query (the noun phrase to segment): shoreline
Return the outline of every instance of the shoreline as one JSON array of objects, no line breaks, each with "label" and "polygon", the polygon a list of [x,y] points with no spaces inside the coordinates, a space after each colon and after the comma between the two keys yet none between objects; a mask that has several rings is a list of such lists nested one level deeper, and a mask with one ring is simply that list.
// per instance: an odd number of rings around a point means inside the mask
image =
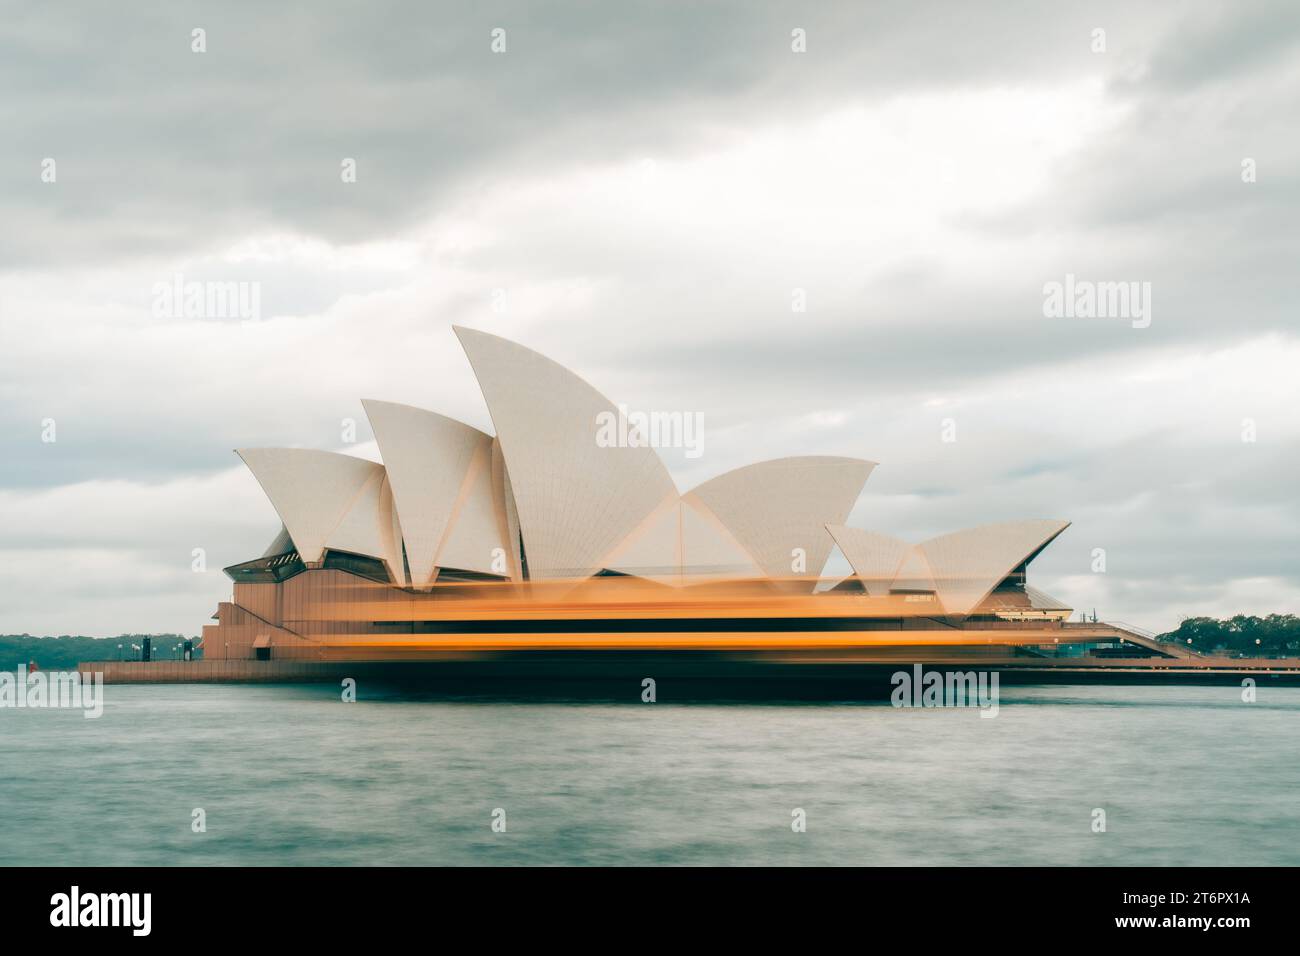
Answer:
[{"label": "shoreline", "polygon": [[1300,661],[1253,663],[1225,660],[1188,666],[1172,662],[1159,666],[1134,661],[1046,664],[1041,661],[946,659],[936,656],[923,661],[868,661],[773,658],[734,658],[723,655],[596,653],[485,655],[414,661],[237,661],[83,662],[77,670],[84,675],[102,673],[104,684],[173,684],[218,683],[275,684],[336,683],[349,679],[408,687],[453,696],[498,695],[589,697],[641,700],[643,681],[653,678],[659,700],[750,699],[888,700],[893,674],[914,664],[960,672],[996,672],[1004,685],[1046,684],[1077,685],[1205,685],[1240,686],[1247,677],[1265,686],[1300,686]]}]

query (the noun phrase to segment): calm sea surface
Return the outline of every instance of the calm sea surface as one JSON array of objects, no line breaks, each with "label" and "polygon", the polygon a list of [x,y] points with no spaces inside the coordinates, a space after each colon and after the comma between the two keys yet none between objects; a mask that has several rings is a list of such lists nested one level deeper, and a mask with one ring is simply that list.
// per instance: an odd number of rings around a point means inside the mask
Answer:
[{"label": "calm sea surface", "polygon": [[[1300,688],[1260,688],[1258,702],[1245,705],[1233,687],[1003,687],[1000,715],[990,720],[966,710],[896,710],[887,705],[698,705],[437,701],[388,696],[344,704],[333,686],[108,686],[105,715],[89,721],[78,711],[0,709],[0,842],[4,864],[50,865],[157,864],[1300,864]],[[193,809],[206,811],[207,833],[191,832]],[[806,811],[807,832],[791,832],[793,809]],[[1092,833],[1093,808],[1105,809],[1107,831]],[[507,832],[493,833],[492,813],[504,809]]]}]

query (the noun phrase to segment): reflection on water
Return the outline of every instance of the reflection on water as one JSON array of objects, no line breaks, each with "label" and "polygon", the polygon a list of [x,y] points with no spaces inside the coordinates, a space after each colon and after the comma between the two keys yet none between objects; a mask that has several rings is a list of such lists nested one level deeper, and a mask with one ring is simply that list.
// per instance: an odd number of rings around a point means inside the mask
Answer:
[{"label": "reflection on water", "polygon": [[[334,687],[108,686],[104,717],[86,721],[79,712],[0,709],[0,841],[9,865],[164,864],[1300,864],[1300,688],[1260,688],[1258,703],[1246,704],[1232,687],[1004,687],[998,718],[981,720],[976,710],[900,710],[878,705],[703,705],[437,701],[360,688],[360,702],[345,705]],[[206,811],[207,833],[191,833],[192,810]],[[1090,831],[1096,807],[1106,810],[1107,833]],[[791,832],[794,809],[806,811],[807,833]],[[491,830],[495,808],[505,810],[506,833]]]}]

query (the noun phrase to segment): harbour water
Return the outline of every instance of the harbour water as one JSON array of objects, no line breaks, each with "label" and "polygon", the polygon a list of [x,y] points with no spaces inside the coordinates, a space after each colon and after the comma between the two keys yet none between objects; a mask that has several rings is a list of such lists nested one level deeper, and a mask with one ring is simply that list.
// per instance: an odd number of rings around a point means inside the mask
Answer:
[{"label": "harbour water", "polygon": [[[437,700],[361,687],[357,703],[345,703],[333,685],[114,685],[106,687],[104,716],[86,720],[78,710],[0,709],[0,844],[7,865],[539,864],[1120,865],[1300,865],[1300,688],[1263,686],[1249,704],[1238,687],[1004,687],[994,720],[967,709],[896,709],[886,704],[677,704]],[[202,809],[207,832],[194,832],[195,810]],[[1105,813],[1105,832],[1094,832],[1098,809]],[[792,829],[802,810],[806,832]]]}]

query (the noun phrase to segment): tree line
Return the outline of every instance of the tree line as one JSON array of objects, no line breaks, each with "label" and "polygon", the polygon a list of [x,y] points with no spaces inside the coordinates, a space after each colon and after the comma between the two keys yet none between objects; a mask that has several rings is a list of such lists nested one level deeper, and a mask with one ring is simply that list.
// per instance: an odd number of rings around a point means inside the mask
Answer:
[{"label": "tree line", "polygon": [[1300,616],[1293,614],[1271,614],[1264,617],[1249,615],[1237,615],[1224,619],[1205,617],[1190,617],[1183,620],[1177,629],[1158,635],[1159,640],[1176,642],[1204,652],[1216,652],[1234,656],[1283,657],[1300,656]]},{"label": "tree line", "polygon": [[[124,634],[113,637],[103,638],[75,635],[48,636],[18,635],[0,635],[0,671],[15,671],[21,665],[35,663],[43,670],[74,670],[79,662],[104,660],[133,659],[139,654],[132,650],[132,645],[141,645],[145,636],[152,639],[155,659],[172,659],[174,645],[187,639],[184,635],[165,633],[161,634]],[[201,653],[196,649],[196,658]]]}]

